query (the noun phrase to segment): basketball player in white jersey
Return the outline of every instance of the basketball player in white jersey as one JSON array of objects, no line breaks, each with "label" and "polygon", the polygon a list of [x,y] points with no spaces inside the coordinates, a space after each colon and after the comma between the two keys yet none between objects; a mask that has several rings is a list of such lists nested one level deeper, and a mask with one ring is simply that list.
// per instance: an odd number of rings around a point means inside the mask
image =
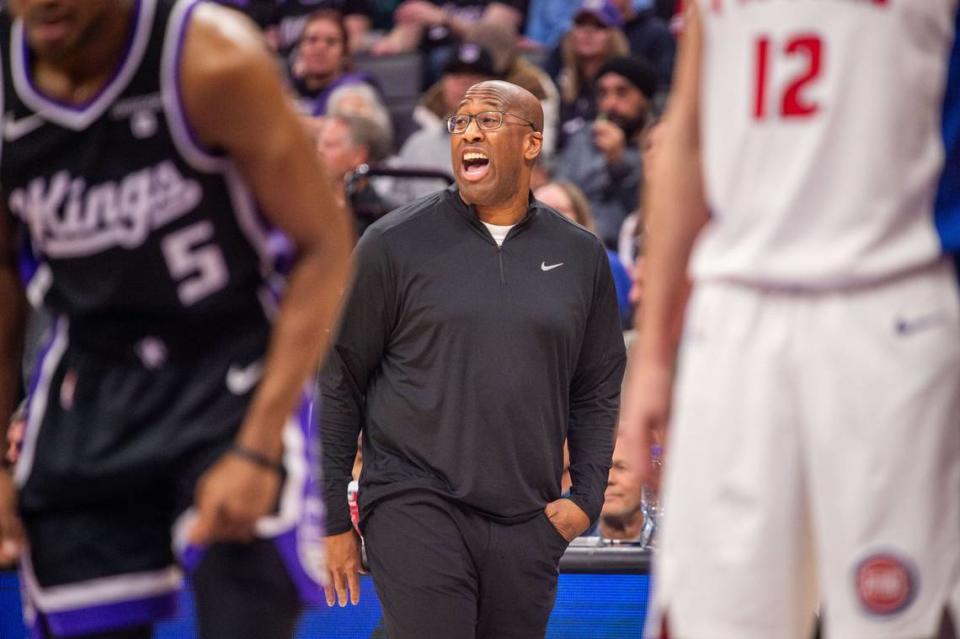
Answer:
[{"label": "basketball player in white jersey", "polygon": [[[960,107],[954,46],[957,0],[697,0],[689,10],[660,152],[650,180],[644,301],[623,416],[626,426],[642,437],[644,454],[669,419],[663,501],[665,513],[648,636],[676,639],[807,639],[819,606],[826,637],[845,639],[915,639],[935,637],[950,615],[958,626],[957,586],[960,575],[960,317],[955,266],[951,257],[960,247]],[[681,331],[686,276],[694,282]]]}]

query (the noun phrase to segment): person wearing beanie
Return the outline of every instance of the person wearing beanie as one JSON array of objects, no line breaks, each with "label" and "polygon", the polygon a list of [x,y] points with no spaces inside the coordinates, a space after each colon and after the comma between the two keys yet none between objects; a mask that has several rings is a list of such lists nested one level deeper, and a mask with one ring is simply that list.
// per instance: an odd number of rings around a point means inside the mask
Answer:
[{"label": "person wearing beanie", "polygon": [[636,208],[642,173],[639,143],[641,133],[651,111],[651,105],[658,86],[656,72],[644,61],[629,57],[616,57],[605,62],[598,71],[595,82],[598,116],[591,124],[582,128],[571,137],[553,167],[553,178],[571,181],[581,187],[586,195],[596,218],[597,231],[604,243],[611,248],[615,246],[621,224],[628,214]]}]

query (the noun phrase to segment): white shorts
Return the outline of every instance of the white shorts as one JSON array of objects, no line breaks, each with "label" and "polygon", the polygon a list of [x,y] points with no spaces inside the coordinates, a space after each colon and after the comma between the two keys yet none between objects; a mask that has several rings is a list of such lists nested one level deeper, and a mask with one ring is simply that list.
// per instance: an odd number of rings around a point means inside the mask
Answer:
[{"label": "white shorts", "polygon": [[948,604],[954,605],[953,618],[960,623],[960,312],[956,274],[945,262],[918,273],[876,286],[826,293],[773,291],[722,283],[699,284],[691,298],[674,399],[662,501],[665,514],[655,566],[655,585],[647,636],[657,637],[666,611],[671,639],[810,639],[816,611],[822,607],[825,636],[834,639],[909,639],[933,636]]}]

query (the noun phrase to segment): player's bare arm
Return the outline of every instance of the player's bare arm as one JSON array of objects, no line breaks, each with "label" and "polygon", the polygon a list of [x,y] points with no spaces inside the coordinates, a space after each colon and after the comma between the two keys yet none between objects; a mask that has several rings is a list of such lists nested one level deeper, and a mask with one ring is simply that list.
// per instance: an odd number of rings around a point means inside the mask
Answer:
[{"label": "player's bare arm", "polygon": [[[25,299],[18,275],[8,212],[4,206],[0,206],[0,306],[3,310],[0,314],[0,436],[0,441],[6,442],[6,428],[15,405],[23,342],[23,334],[25,311]],[[0,469],[0,567],[16,560],[23,542],[23,531],[16,512],[16,492],[11,474]]]},{"label": "player's bare arm", "polygon": [[[226,151],[246,180],[267,217],[285,232],[297,246],[297,258],[275,326],[264,369],[264,374],[237,437],[237,445],[277,462],[282,454],[281,431],[327,346],[349,272],[351,232],[348,218],[333,196],[332,189],[307,136],[283,91],[275,65],[255,27],[239,15],[213,5],[199,5],[186,37],[181,86],[187,115],[205,145]],[[244,457],[228,454],[202,479],[197,491],[200,519],[194,533],[195,540],[251,538],[255,521],[274,507],[280,480],[279,474]]]},{"label": "player's bare arm", "polygon": [[662,149],[649,175],[646,204],[648,247],[645,260],[644,300],[638,319],[639,339],[633,349],[621,419],[628,436],[635,438],[641,457],[635,465],[646,479],[650,469],[650,447],[653,437],[662,435],[668,418],[672,371],[687,292],[686,268],[694,241],[708,218],[703,188],[700,161],[699,113],[701,42],[701,27],[696,3],[690,3],[678,55],[674,87],[662,125]]}]

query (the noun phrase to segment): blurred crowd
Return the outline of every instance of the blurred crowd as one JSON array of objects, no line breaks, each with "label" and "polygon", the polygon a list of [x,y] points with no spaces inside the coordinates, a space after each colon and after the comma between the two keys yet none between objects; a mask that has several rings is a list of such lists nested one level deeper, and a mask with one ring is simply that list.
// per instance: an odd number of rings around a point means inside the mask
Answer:
[{"label": "blurred crowd", "polygon": [[[532,186],[536,198],[597,235],[605,243],[625,331],[629,329],[642,292],[642,195],[644,168],[653,159],[657,119],[670,87],[676,49],[678,1],[624,0],[216,0],[248,13],[264,30],[306,124],[345,204],[352,210],[358,236],[383,214],[453,183],[449,134],[446,122],[471,84],[499,78],[524,87],[541,100],[545,116],[543,153]],[[652,543],[654,532],[650,500],[644,500],[622,443],[618,439],[601,518],[586,534],[620,542]]]},{"label": "blurred crowd", "polygon": [[[642,292],[643,254],[641,205],[644,169],[654,156],[658,117],[670,86],[682,0],[210,0],[244,12],[262,28],[298,107],[343,201],[352,211],[358,237],[372,223],[393,209],[454,183],[447,121],[471,84],[499,78],[524,87],[542,101],[545,117],[543,153],[532,186],[536,198],[597,235],[605,243],[627,339]],[[651,530],[644,531],[640,487],[632,484],[626,456],[615,451],[606,504],[600,522],[587,534],[625,541],[650,541]],[[23,416],[13,416],[3,456],[13,460],[22,438]],[[36,344],[48,321],[42,313],[33,314],[27,344]],[[30,370],[34,354],[29,347],[24,358],[25,370]]]},{"label": "blurred crowd", "polygon": [[450,136],[446,123],[468,87],[483,80],[503,79],[526,88],[541,100],[545,115],[544,149],[534,182],[535,196],[598,235],[607,247],[626,330],[641,292],[642,250],[640,205],[644,162],[649,162],[657,117],[669,89],[675,54],[676,0],[216,0],[249,14],[263,28],[310,130],[344,201],[353,212],[358,234],[383,214],[452,183]]}]

